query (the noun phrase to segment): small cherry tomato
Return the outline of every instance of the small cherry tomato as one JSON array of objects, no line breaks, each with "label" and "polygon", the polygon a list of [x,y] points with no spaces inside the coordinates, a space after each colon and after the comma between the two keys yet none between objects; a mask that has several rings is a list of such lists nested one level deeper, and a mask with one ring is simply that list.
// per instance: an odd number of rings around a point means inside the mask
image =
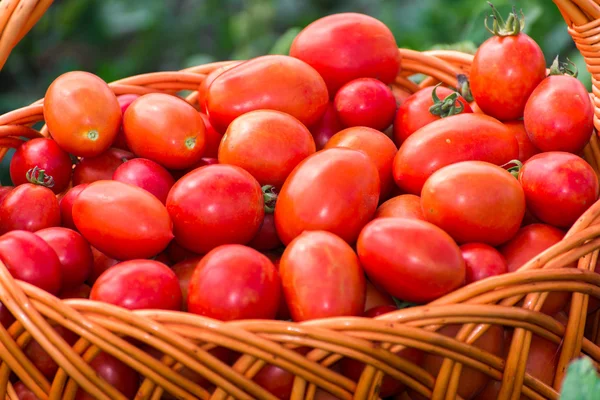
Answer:
[{"label": "small cherry tomato", "polygon": [[[131,399],[135,398],[140,384],[140,376],[136,371],[121,361],[107,353],[101,351],[89,364],[99,377],[103,378],[107,383],[123,394],[126,398]],[[95,398],[79,387],[74,400],[94,400]]]},{"label": "small cherry tomato", "polygon": [[320,119],[316,123],[309,127],[309,129],[314,139],[316,145],[316,149],[319,150],[323,149],[331,137],[344,128],[339,118],[332,102],[329,102],[326,110]]},{"label": "small cherry tomato", "polygon": [[460,247],[465,262],[466,270],[466,276],[465,283],[467,284],[484,279],[488,277],[507,273],[508,269],[506,261],[500,252],[493,247],[482,243],[468,243]]},{"label": "small cherry tomato", "polygon": [[168,193],[175,182],[173,177],[166,169],[156,162],[147,159],[137,158],[126,162],[120,165],[115,171],[112,178],[113,180],[122,182],[137,186],[147,191],[152,194],[164,204],[165,204]]},{"label": "small cherry tomato", "polygon": [[514,134],[517,139],[519,148],[519,154],[517,159],[523,163],[536,154],[540,153],[540,150],[535,147],[529,138],[526,130],[525,129],[523,121],[510,121],[504,123],[507,128]]},{"label": "small cherry tomato", "polygon": [[422,210],[420,197],[412,194],[403,194],[389,199],[379,206],[375,214],[374,218],[386,218],[390,217],[401,218],[417,219],[425,221],[426,220]]},{"label": "small cherry tomato", "polygon": [[111,180],[116,169],[125,162],[134,158],[134,154],[128,151],[115,148],[110,148],[105,152],[95,157],[87,157],[80,160],[76,165],[73,171],[73,186],[77,186],[86,183],[91,183],[100,180]]},{"label": "small cherry tomato", "polygon": [[[133,101],[134,101],[141,96],[134,94],[125,94],[123,95],[117,96],[117,99],[121,108],[122,115],[124,115],[127,109]],[[124,133],[122,123],[119,131],[115,140],[112,146],[121,149],[125,150],[130,151],[126,141]]]},{"label": "small cherry tomato", "polygon": [[75,223],[74,225],[72,214],[73,203],[82,190],[86,188],[89,184],[80,184],[68,190],[66,194],[60,199],[59,204],[62,223],[62,226],[71,229],[76,230]]}]

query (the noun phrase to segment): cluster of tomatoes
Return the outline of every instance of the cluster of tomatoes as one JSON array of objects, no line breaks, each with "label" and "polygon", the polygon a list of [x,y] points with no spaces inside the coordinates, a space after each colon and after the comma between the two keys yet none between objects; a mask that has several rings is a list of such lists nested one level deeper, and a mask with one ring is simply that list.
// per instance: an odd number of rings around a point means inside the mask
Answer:
[{"label": "cluster of tomatoes", "polygon": [[[361,14],[336,14],[313,22],[294,39],[289,56],[272,55],[224,65],[207,75],[198,90],[198,108],[173,94],[116,95],[100,77],[84,72],[69,72],[57,78],[48,89],[42,106],[51,138],[35,138],[18,147],[9,168],[14,187],[1,187],[0,220],[0,258],[13,276],[63,298],[87,298],[131,309],[163,309],[189,312],[221,320],[276,319],[299,321],[338,316],[377,316],[397,309],[400,301],[420,304],[430,302],[466,284],[495,275],[512,272],[563,238],[566,230],[598,199],[599,183],[594,169],[581,156],[593,132],[593,108],[585,88],[568,68],[557,61],[547,74],[545,57],[537,44],[521,30],[522,22],[514,12],[506,22],[494,11],[491,37],[476,52],[470,74],[470,89],[433,86],[411,94],[392,85],[401,69],[402,59],[391,31],[379,21]],[[136,395],[138,374],[104,352],[91,365],[128,397]],[[533,341],[527,371],[546,384],[553,384],[557,346],[539,337]],[[464,367],[459,392],[463,399],[490,398],[499,385],[478,372]],[[281,400],[290,396],[294,375],[273,366],[265,366],[254,379]],[[35,340],[24,348],[32,363],[50,380],[58,367]],[[510,334],[500,327],[492,327],[475,345],[501,357]],[[402,355],[436,375],[442,359],[407,348]],[[567,294],[551,294],[542,311],[563,320]],[[352,379],[359,379],[364,364],[347,358],[335,368]],[[380,389],[383,397],[397,395],[406,389],[401,383],[386,376]],[[227,363],[236,359],[231,351],[218,347],[212,354]],[[14,320],[7,307],[0,306],[1,323],[8,328]],[[64,328],[56,329],[72,344],[78,337]],[[453,336],[459,327],[450,325],[440,332]],[[190,371],[185,376],[209,384]],[[18,392],[28,390],[19,382]],[[81,390],[76,399],[87,398]]]}]

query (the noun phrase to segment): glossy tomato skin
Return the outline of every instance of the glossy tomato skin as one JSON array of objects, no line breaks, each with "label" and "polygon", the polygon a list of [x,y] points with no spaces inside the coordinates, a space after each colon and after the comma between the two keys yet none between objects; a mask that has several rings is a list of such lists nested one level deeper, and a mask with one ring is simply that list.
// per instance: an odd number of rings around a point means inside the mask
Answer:
[{"label": "glossy tomato skin", "polygon": [[[58,367],[57,363],[52,358],[42,347],[37,341],[31,340],[25,348],[24,351],[25,355],[31,360],[33,364],[47,379],[52,380],[56,374]],[[53,327],[54,330],[71,346],[75,344],[79,338],[76,334],[59,325]]]},{"label": "glossy tomato skin", "polygon": [[[480,114],[463,114],[432,122],[411,135],[400,147],[394,161],[393,171],[396,184],[406,192],[419,195],[426,180],[436,171],[443,167],[457,162],[473,160],[487,162],[498,165],[503,165],[517,158],[519,153],[519,146],[516,138],[502,123],[490,117]],[[477,146],[472,145],[477,142]]]},{"label": "glossy tomato skin", "polygon": [[375,214],[374,218],[386,218],[391,217],[402,218],[417,219],[425,221],[426,220],[422,210],[420,197],[412,194],[404,194],[392,198],[386,201],[379,206]]},{"label": "glossy tomato skin", "polygon": [[175,237],[178,244],[187,249],[200,254],[205,254],[216,247],[225,244],[246,244],[257,234],[264,217],[264,200],[260,184],[246,171],[236,166],[217,164],[199,168],[187,174],[174,185],[169,194],[166,205],[167,209],[173,220]]},{"label": "glossy tomato skin", "polygon": [[367,155],[377,167],[380,179],[380,201],[388,198],[392,190],[395,185],[392,170],[394,158],[398,150],[391,139],[381,132],[371,128],[365,127],[353,127],[342,130],[332,137],[326,145],[325,149],[340,147],[361,151]]},{"label": "glossy tomato skin", "polygon": [[243,319],[274,319],[278,308],[281,294],[281,282],[276,269],[270,260],[264,255],[255,250],[245,246],[233,244],[217,247],[202,258],[192,276],[190,280],[188,296],[188,312],[198,314],[224,321]]},{"label": "glossy tomato skin", "polygon": [[505,122],[505,126],[514,134],[517,139],[519,147],[519,154],[517,159],[523,163],[536,154],[540,153],[540,149],[536,148],[529,138],[523,122],[524,121],[513,121]]},{"label": "glossy tomato skin", "polygon": [[103,273],[96,281],[92,287],[90,299],[120,306],[131,310],[144,309],[181,310],[182,302],[182,294],[177,277],[173,271],[162,263],[152,260],[131,260],[117,264]]},{"label": "glossy tomato skin", "polygon": [[311,133],[314,139],[316,145],[316,149],[319,150],[323,149],[331,137],[340,131],[344,128],[339,118],[332,102],[329,102],[327,107],[321,118],[316,123],[309,127]]},{"label": "glossy tomato skin", "polygon": [[355,241],[362,228],[372,217],[378,204],[380,187],[379,176],[376,166],[367,155],[359,151],[345,148],[333,148],[318,152],[304,160],[289,176],[279,193],[275,211],[275,221],[278,234],[283,243],[287,244],[305,230],[324,230],[334,233],[351,244]]},{"label": "glossy tomato skin", "polygon": [[117,168],[125,162],[134,158],[134,154],[125,150],[115,148],[111,148],[96,157],[90,157],[81,159],[79,163],[75,167],[73,173],[73,186],[76,186],[87,183],[91,183],[100,180],[108,180],[112,179],[113,175]]},{"label": "glossy tomato skin", "polygon": [[91,157],[99,155],[108,149],[114,141],[120,128],[122,116],[120,106],[115,95],[106,83],[100,78],[90,73],[79,71],[72,71],[64,74],[55,79],[48,89],[44,98],[43,110],[48,129],[52,137],[63,150],[76,156]]},{"label": "glossy tomato skin", "polygon": [[106,255],[95,248],[91,247],[93,258],[93,263],[92,270],[88,279],[88,284],[93,285],[94,283],[102,273],[108,269],[119,263],[119,261]]},{"label": "glossy tomato skin", "polygon": [[227,70],[232,68],[240,64],[240,62],[232,62],[232,63],[220,66],[209,73],[199,86],[198,91],[198,102],[200,109],[201,113],[206,113],[206,100],[208,92],[208,89],[214,80],[220,75]]},{"label": "glossy tomato skin", "polygon": [[64,227],[76,230],[75,225],[73,221],[72,212],[73,203],[75,199],[79,194],[84,189],[89,185],[87,184],[80,184],[69,189],[65,195],[60,199],[59,203],[62,225]]},{"label": "glossy tomato skin", "polygon": [[14,186],[0,186],[0,204],[4,199],[14,188]]},{"label": "glossy tomato skin", "polygon": [[[94,370],[98,376],[102,378],[124,395],[128,399],[135,398],[139,386],[140,378],[139,374],[133,369],[121,361],[107,353],[101,351],[89,364]],[[74,400],[92,400],[95,398],[79,387]]]},{"label": "glossy tomato skin", "polygon": [[[141,96],[134,94],[126,94],[118,96],[117,95],[117,99],[121,108],[122,116],[124,114],[133,101],[134,101]],[[112,146],[121,149],[125,150],[130,151],[126,141],[124,133],[122,123],[119,131],[115,140]]]},{"label": "glossy tomato skin", "polygon": [[517,120],[523,116],[526,102],[536,87],[546,77],[546,64],[543,53],[538,44],[531,38],[522,32],[515,36],[500,37],[496,36],[490,38],[481,45],[474,56],[470,74],[470,87],[476,103],[484,113],[503,121]]},{"label": "glossy tomato skin", "polygon": [[175,181],[171,174],[163,167],[159,164],[150,160],[141,158],[137,158],[126,162],[119,166],[115,171],[112,178],[113,180],[137,186],[147,191],[152,194],[164,204],[166,203],[166,199],[169,192]]},{"label": "glossy tomato skin", "polygon": [[89,185],[76,197],[73,207],[73,219],[78,230],[91,245],[111,257],[121,260],[152,257],[164,250],[173,237],[171,219],[165,207],[156,197],[139,187],[116,181],[97,181]]},{"label": "glossy tomato skin", "polygon": [[208,116],[203,113],[199,113],[202,119],[205,127],[205,148],[203,154],[203,158],[218,158],[218,151],[223,135],[216,130],[212,125]]},{"label": "glossy tomato skin", "polygon": [[460,247],[465,262],[466,270],[466,274],[465,283],[467,284],[484,279],[488,277],[507,273],[508,269],[506,261],[500,252],[493,247],[482,243],[468,243]]},{"label": "glossy tomato skin", "polygon": [[282,112],[270,110],[258,110],[249,112],[238,117],[230,124],[220,144],[218,156],[219,163],[235,165],[247,171],[262,185],[273,185],[279,188],[284,182],[293,169],[304,159],[315,152],[315,144],[312,136],[309,131],[300,121],[288,114]]},{"label": "glossy tomato skin", "polygon": [[192,166],[199,161],[203,154],[205,146],[205,127],[201,116],[196,109],[184,100],[176,96],[162,93],[152,93],[142,96],[131,104],[123,117],[123,127],[127,144],[136,155],[156,162],[167,168],[174,169],[184,169]]},{"label": "glossy tomato skin", "polygon": [[254,238],[248,243],[248,246],[260,251],[264,251],[276,249],[283,246],[281,241],[278,236],[275,224],[274,213],[265,213],[265,216],[258,232]]},{"label": "glossy tomato skin", "polygon": [[518,181],[507,171],[502,168],[489,163],[478,161],[466,161],[444,167],[433,174],[425,183],[421,197],[421,205],[426,219],[448,232],[460,244],[472,242],[484,243],[493,246],[500,245],[513,237],[519,229],[525,213],[525,195]]},{"label": "glossy tomato skin", "polygon": [[29,183],[18,186],[9,193],[0,204],[0,234],[14,230],[25,230],[33,232],[42,229],[61,225],[61,221],[60,208],[55,194],[49,188]]},{"label": "glossy tomato skin", "polygon": [[366,284],[364,273],[357,256],[353,249],[341,238],[331,233],[323,231],[311,231],[302,233],[289,244],[281,257],[279,270],[284,294],[293,320],[298,322],[314,319],[341,316],[361,316],[365,307]]},{"label": "glossy tomato skin", "polygon": [[239,116],[248,112],[261,109],[268,109],[284,112],[296,118],[306,126],[310,126],[319,120],[325,111],[328,101],[328,95],[327,88],[323,79],[313,67],[295,58],[281,55],[268,55],[254,58],[224,72],[215,79],[209,87],[206,100],[206,108],[212,124],[217,131],[225,132],[232,121]]},{"label": "glossy tomato skin", "polygon": [[[352,80],[365,77],[376,78],[385,83],[392,83],[400,69],[401,57],[394,36],[386,25],[374,18],[363,14],[353,13],[341,13],[327,16],[316,20],[301,31],[293,42],[289,54],[306,62],[315,68],[325,80],[331,96],[335,94],[343,85]],[[335,48],[335,55],[331,52]]]},{"label": "glossy tomato skin", "polygon": [[195,269],[201,260],[202,256],[198,256],[193,258],[182,261],[176,264],[170,269],[174,272],[178,279],[182,295],[182,299],[183,311],[187,311],[187,304],[189,284],[192,275]]},{"label": "glossy tomato skin", "polygon": [[519,174],[519,181],[524,189],[528,208],[534,216],[543,222],[562,228],[568,228],[598,199],[599,189],[598,179],[592,167],[583,159],[575,155],[564,152],[545,152],[532,157],[524,165]]},{"label": "glossy tomato skin", "polygon": [[20,185],[28,182],[26,176],[28,171],[37,166],[53,179],[54,184],[50,189],[56,194],[63,192],[68,186],[71,180],[72,170],[72,162],[68,153],[61,149],[55,141],[45,138],[35,138],[21,145],[15,152],[10,163],[10,173],[11,179],[14,185]]}]

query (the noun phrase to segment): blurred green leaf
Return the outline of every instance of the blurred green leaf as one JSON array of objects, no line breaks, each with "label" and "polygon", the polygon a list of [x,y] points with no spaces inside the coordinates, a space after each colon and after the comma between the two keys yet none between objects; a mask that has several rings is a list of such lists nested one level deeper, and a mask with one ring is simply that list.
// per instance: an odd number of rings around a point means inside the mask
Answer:
[{"label": "blurred green leaf", "polygon": [[572,362],[569,366],[564,380],[562,386],[560,400],[594,400],[598,399],[600,392],[600,378],[590,358],[583,357]]}]

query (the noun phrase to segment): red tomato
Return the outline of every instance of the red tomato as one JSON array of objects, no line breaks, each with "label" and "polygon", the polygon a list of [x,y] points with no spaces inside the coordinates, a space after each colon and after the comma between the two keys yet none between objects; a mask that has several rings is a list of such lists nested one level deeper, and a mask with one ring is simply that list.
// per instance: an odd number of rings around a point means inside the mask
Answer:
[{"label": "red tomato", "polygon": [[119,261],[106,255],[95,248],[91,247],[92,252],[93,256],[93,264],[91,273],[87,283],[93,285],[100,275],[105,271],[110,268],[119,263]]},{"label": "red tomato", "polygon": [[372,309],[380,307],[389,306],[396,306],[394,300],[389,294],[382,290],[378,288],[369,281],[367,279],[366,286],[366,296],[364,312]]},{"label": "red tomato", "polygon": [[97,157],[83,158],[75,167],[73,173],[73,185],[76,186],[86,183],[91,183],[100,180],[111,180],[116,169],[125,162],[134,158],[134,154],[128,151],[115,148],[111,148]]},{"label": "red tomato", "polygon": [[200,256],[199,254],[186,249],[182,247],[174,240],[168,245],[166,252],[171,262],[176,264],[186,260]]},{"label": "red tomato", "polygon": [[[141,96],[134,94],[125,94],[123,95],[117,96],[117,99],[121,108],[122,116],[124,114],[131,104],[131,103]],[[124,150],[130,151],[126,141],[124,133],[122,123],[119,131],[115,140],[112,146]]]},{"label": "red tomato", "polygon": [[274,319],[278,308],[281,294],[281,282],[276,269],[272,263],[267,257],[253,249],[240,245],[222,245],[208,253],[199,263],[190,280],[188,296],[188,308],[189,312],[225,321],[243,319]]},{"label": "red tomato", "polygon": [[208,116],[203,113],[199,113],[202,119],[205,127],[205,148],[203,154],[203,158],[217,158],[218,154],[218,151],[223,135],[218,132],[212,125]]},{"label": "red tomato", "polygon": [[[135,398],[140,382],[140,376],[136,371],[121,361],[105,352],[100,352],[89,364],[99,377],[103,378],[110,385],[115,388],[125,396],[125,398],[131,399]],[[95,398],[80,388],[76,393],[75,400],[92,400]]]},{"label": "red tomato", "polygon": [[393,312],[398,310],[398,307],[395,305],[382,305],[366,310],[363,315],[368,318],[374,318],[379,316],[382,315]]},{"label": "red tomato", "polygon": [[314,124],[310,128],[310,130],[315,142],[317,151],[323,149],[331,137],[344,128],[339,118],[332,102],[330,102],[321,118]]},{"label": "red tomato", "polygon": [[93,257],[90,245],[85,240],[81,235],[74,231],[66,228],[58,227],[37,230],[36,235],[42,238],[56,252],[62,267],[62,289],[72,289],[84,283],[90,276],[93,264]]},{"label": "red tomato", "polygon": [[[58,367],[57,363],[52,358],[42,347],[37,341],[31,340],[24,350],[25,355],[28,357],[33,364],[47,379],[52,380],[56,374]],[[76,334],[59,325],[52,327],[69,345],[73,346],[79,338]]]},{"label": "red tomato", "polygon": [[66,194],[60,199],[59,204],[62,223],[62,226],[75,230],[76,230],[75,223],[74,225],[72,214],[73,203],[82,190],[86,188],[89,184],[80,184],[68,190]]},{"label": "red tomato", "polygon": [[459,243],[479,242],[494,246],[504,243],[513,237],[519,229],[525,213],[525,196],[519,183],[507,170],[489,163],[478,161],[465,161],[445,167],[434,173],[424,185],[421,197],[422,209],[427,220],[445,230]]},{"label": "red tomato", "polygon": [[174,272],[178,279],[182,295],[183,311],[187,311],[187,304],[189,284],[192,275],[195,269],[203,256],[199,256],[193,258],[182,261],[176,264],[172,267],[172,271]]},{"label": "red tomato", "polygon": [[156,197],[144,190],[135,186],[115,181],[98,181],[92,183],[77,196],[73,205],[73,219],[79,231],[90,244],[109,256],[121,260],[152,257],[164,250],[173,237],[171,220],[165,207]]},{"label": "red tomato", "polygon": [[[467,101],[455,91],[443,86],[436,86],[424,88],[411,95],[399,107],[394,120],[394,142],[399,146],[411,135],[422,127],[442,118],[442,116],[447,117],[461,113],[472,113],[472,109]],[[439,115],[432,113],[431,108],[437,104]],[[437,97],[438,101],[434,101],[433,93],[434,89]]]},{"label": "red tomato", "polygon": [[426,220],[422,210],[420,197],[412,194],[404,194],[391,198],[379,206],[375,214],[374,218],[389,218],[387,217],[404,218]]},{"label": "red tomato", "polygon": [[175,182],[173,177],[166,169],[156,162],[146,159],[138,158],[126,162],[120,165],[114,172],[112,179],[139,187],[149,192],[165,204],[168,193]]},{"label": "red tomato", "polygon": [[469,243],[460,247],[465,262],[466,270],[466,276],[465,283],[467,284],[484,279],[488,277],[507,273],[508,269],[506,261],[500,252],[491,246],[481,243]]},{"label": "red tomato", "polygon": [[505,122],[505,126],[514,134],[517,139],[519,147],[519,155],[517,159],[522,162],[526,162],[528,159],[537,154],[541,151],[535,147],[529,138],[525,129],[523,121],[519,121],[515,121]]},{"label": "red tomato", "polygon": [[18,400],[39,400],[39,398],[26,386],[20,381],[19,381],[12,385],[14,389]]},{"label": "red tomato", "polygon": [[330,231],[350,243],[355,241],[362,228],[372,217],[377,207],[380,188],[378,171],[375,165],[367,155],[359,151],[343,148],[334,148],[321,151],[307,158],[294,170],[280,190],[275,211],[275,221],[278,234],[284,244],[289,243],[305,230],[321,230]]},{"label": "red tomato", "polygon": [[392,140],[384,134],[374,129],[366,127],[353,127],[341,131],[334,135],[325,146],[326,149],[341,147],[362,151],[370,158],[378,169],[380,181],[380,199],[387,199],[395,185],[392,170],[394,159],[397,149]]},{"label": "red tomato", "polygon": [[49,227],[60,226],[61,222],[60,208],[56,196],[51,190],[46,187],[30,183],[26,183],[18,186],[9,193],[0,204],[0,232],[3,233],[15,230],[25,230],[33,232]]},{"label": "red tomato", "polygon": [[304,321],[314,319],[341,316],[361,316],[365,307],[366,281],[358,257],[351,247],[342,239],[331,233],[323,231],[310,231],[302,233],[289,244],[282,255],[279,270],[284,293],[293,321]]},{"label": "red tomato", "polygon": [[66,290],[61,290],[59,298],[64,299],[89,299],[91,291],[91,287],[85,283],[80,285]]},{"label": "red tomato", "polygon": [[340,13],[321,18],[313,22],[301,31],[293,42],[289,54],[306,62],[315,68],[324,78],[331,97],[335,94],[343,85],[352,80],[365,77],[377,78],[386,83],[390,83],[394,81],[400,69],[401,57],[394,36],[386,25],[374,18],[363,14],[353,13]]},{"label": "red tomato", "polygon": [[54,140],[43,138],[35,138],[23,144],[17,149],[12,158],[10,164],[10,173],[11,179],[14,185],[20,185],[28,182],[27,176],[27,172],[37,166],[40,169],[44,170],[47,176],[52,177],[52,185],[47,186],[56,194],[62,193],[68,186],[71,180],[72,170],[72,162],[69,154],[62,150]]},{"label": "red tomato", "polygon": [[152,260],[142,260],[138,259],[122,262],[105,271],[96,281],[92,287],[90,299],[104,302],[132,310],[141,309],[181,310],[182,302],[182,294],[177,277],[173,271],[162,263]]},{"label": "red tomato", "polygon": [[284,182],[293,169],[304,159],[315,152],[315,144],[312,136],[309,131],[299,120],[285,113],[271,110],[257,110],[242,115],[235,119],[229,126],[220,145],[218,157],[219,163],[235,165],[249,172],[262,185],[273,185],[279,188]]},{"label": "red tomato", "polygon": [[583,159],[575,155],[564,152],[547,152],[532,157],[524,165],[519,174],[519,180],[525,193],[528,208],[534,216],[543,222],[562,228],[566,228],[570,226],[598,199],[599,189],[598,177],[591,166]]},{"label": "red tomato", "polygon": [[209,73],[199,86],[198,91],[198,102],[201,112],[206,112],[206,98],[208,93],[208,89],[214,80],[220,75],[227,70],[239,65],[239,62],[222,66],[215,69]]},{"label": "red tomato", "polygon": [[64,74],[55,79],[46,92],[43,105],[44,117],[52,137],[63,150],[76,156],[89,157],[97,156],[107,150],[115,140],[120,127],[122,117],[120,107],[116,97],[108,85],[101,78],[88,72],[72,71]]},{"label": "red tomato", "polygon": [[189,173],[178,181],[171,190],[167,199],[167,209],[173,220],[175,237],[178,243],[186,249],[203,254],[223,244],[246,244],[257,234],[264,217],[264,200],[260,185],[247,171],[235,166],[218,164],[199,168]]},{"label": "red tomato", "polygon": [[54,250],[42,239],[33,233],[25,231],[13,231],[0,236],[0,260],[15,279],[24,281],[40,288],[52,294],[56,295],[60,290],[62,282],[62,271],[61,264]]},{"label": "red tomato", "polygon": [[377,285],[396,298],[411,302],[424,303],[434,300],[460,287],[465,280],[465,264],[459,248],[449,235],[435,226],[425,221],[395,218],[382,218],[371,221],[361,232],[357,244],[359,258],[369,278]]},{"label": "red tomato", "polygon": [[347,127],[363,126],[373,128],[379,130],[384,130],[392,124],[396,111],[396,100],[390,88],[385,84],[377,79],[369,78],[359,78],[349,82],[339,89],[335,96],[334,103],[337,113],[342,123]]},{"label": "red tomato", "polygon": [[519,153],[519,146],[516,138],[502,123],[490,117],[480,114],[471,114],[467,113],[432,122],[411,135],[400,147],[394,161],[393,171],[395,180],[398,186],[406,192],[419,195],[427,178],[436,171],[445,166],[462,161],[484,161],[498,165],[503,165],[517,158]]},{"label": "red tomato", "polygon": [[254,238],[246,245],[260,251],[271,250],[278,248],[283,246],[283,245],[277,233],[274,216],[272,213],[265,213],[264,219],[258,232]]},{"label": "red tomato", "polygon": [[0,204],[4,199],[14,188],[13,186],[0,186]]},{"label": "red tomato", "polygon": [[225,132],[230,123],[236,118],[241,115],[254,110],[267,109],[284,112],[296,118],[305,125],[309,126],[318,121],[325,111],[328,101],[327,88],[323,79],[312,67],[301,61],[291,57],[280,55],[268,55],[252,59],[222,73],[209,86],[206,101],[207,112],[215,129],[220,132]]}]

